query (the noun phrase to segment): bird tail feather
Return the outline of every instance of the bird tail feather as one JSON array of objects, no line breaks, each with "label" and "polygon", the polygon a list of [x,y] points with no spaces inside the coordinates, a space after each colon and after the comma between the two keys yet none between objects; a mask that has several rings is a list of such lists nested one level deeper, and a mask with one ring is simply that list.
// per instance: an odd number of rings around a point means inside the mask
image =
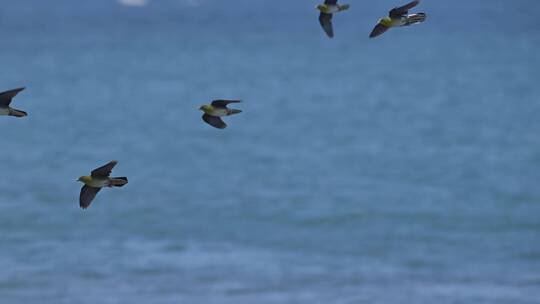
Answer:
[{"label": "bird tail feather", "polygon": [[117,187],[121,187],[127,184],[128,182],[128,181],[127,177],[115,177],[111,179],[111,186]]},{"label": "bird tail feather", "polygon": [[348,4],[342,4],[344,5],[340,5],[339,10],[340,11],[344,11],[349,9],[350,7],[350,5]]},{"label": "bird tail feather", "polygon": [[19,117],[23,117],[27,116],[27,113],[23,111],[19,110],[18,110],[11,108],[9,112],[9,116]]},{"label": "bird tail feather", "polygon": [[240,113],[243,111],[236,109],[231,109],[228,111],[228,115],[231,115]]},{"label": "bird tail feather", "polygon": [[407,16],[407,18],[406,22],[403,26],[407,26],[423,22],[426,20],[427,16],[425,13],[416,13],[418,14],[414,14]]}]

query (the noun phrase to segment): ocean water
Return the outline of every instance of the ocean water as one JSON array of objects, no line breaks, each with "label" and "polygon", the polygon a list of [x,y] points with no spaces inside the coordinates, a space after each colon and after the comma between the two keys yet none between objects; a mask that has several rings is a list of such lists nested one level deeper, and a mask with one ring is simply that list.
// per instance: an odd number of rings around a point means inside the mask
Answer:
[{"label": "ocean water", "polygon": [[[317,22],[316,1],[210,0],[155,0],[142,7],[126,7],[112,0],[3,0],[0,15],[0,91],[22,86],[28,87],[11,104],[30,113],[25,119],[0,118],[1,141],[0,200],[0,303],[185,303],[189,304],[360,303],[501,303],[524,304],[540,303],[540,56],[539,2],[535,0],[425,1],[417,10],[430,14],[426,24],[390,31],[375,41],[367,38],[375,21],[398,3],[394,1],[351,1],[351,10],[335,17],[336,39],[327,40]],[[87,212],[78,208],[79,185],[74,179],[113,159],[120,161],[112,174],[130,177],[127,187],[102,191]],[[197,107],[215,98],[240,98],[242,114],[226,118],[229,128],[221,132],[203,123]]]}]

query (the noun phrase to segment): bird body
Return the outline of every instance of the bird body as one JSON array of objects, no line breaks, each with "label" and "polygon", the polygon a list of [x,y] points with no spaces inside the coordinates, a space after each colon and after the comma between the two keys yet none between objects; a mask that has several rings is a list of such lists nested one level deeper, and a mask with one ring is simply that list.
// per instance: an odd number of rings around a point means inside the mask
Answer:
[{"label": "bird body", "polygon": [[82,176],[78,178],[78,181],[83,183],[84,185],[81,190],[79,203],[82,209],[87,209],[90,205],[99,191],[105,187],[122,187],[128,183],[127,177],[109,177],[112,170],[117,163],[117,161],[112,161],[107,164],[92,171],[90,176]]},{"label": "bird body", "polygon": [[215,100],[210,104],[202,105],[199,109],[205,113],[202,118],[205,122],[214,127],[220,129],[225,129],[228,125],[219,117],[224,117],[240,113],[243,111],[236,109],[231,109],[227,107],[228,104],[235,103],[239,103],[241,100]]},{"label": "bird body", "polygon": [[82,182],[87,186],[97,188],[120,186],[127,184],[127,177],[126,179],[122,177],[115,178],[103,177],[81,176],[78,180]]},{"label": "bird body", "polygon": [[383,17],[385,18],[381,18],[378,23],[387,27],[394,27],[401,26],[403,23],[404,25],[404,20],[406,17],[395,18],[393,19],[389,17]]},{"label": "bird body", "polygon": [[228,116],[233,114],[231,109],[223,108],[216,108],[211,105],[203,105],[201,108],[202,111],[207,114],[213,116],[217,117],[221,117]]},{"label": "bird body", "polygon": [[426,19],[426,15],[423,13],[417,13],[419,14],[414,14],[403,16],[402,16],[395,18],[386,17],[382,18],[379,20],[379,24],[383,25],[390,28],[393,27],[397,27],[406,26],[422,22]]},{"label": "bird body", "polygon": [[344,11],[350,8],[350,5],[346,4],[341,5],[337,3],[337,0],[325,0],[325,3],[317,6],[317,8],[320,12],[319,21],[323,29],[329,38],[334,38],[334,32],[333,28],[332,19],[334,14],[339,12]]},{"label": "bird body", "polygon": [[417,0],[409,3],[403,6],[394,8],[395,9],[390,10],[389,15],[380,19],[370,35],[370,39],[381,35],[389,29],[395,27],[409,26],[410,25],[420,23],[425,21],[427,17],[426,13],[408,14],[408,11],[418,5],[421,1]]},{"label": "bird body", "polygon": [[350,8],[350,5],[346,4],[342,5],[336,4],[321,4],[316,7],[322,12],[320,13],[331,14],[332,14],[340,12],[346,10]]},{"label": "bird body", "polygon": [[20,88],[16,89],[0,93],[0,115],[2,116],[6,116],[23,117],[27,116],[27,113],[23,111],[15,109],[11,107],[10,106],[11,103],[13,98],[20,92],[24,90],[24,88]]}]

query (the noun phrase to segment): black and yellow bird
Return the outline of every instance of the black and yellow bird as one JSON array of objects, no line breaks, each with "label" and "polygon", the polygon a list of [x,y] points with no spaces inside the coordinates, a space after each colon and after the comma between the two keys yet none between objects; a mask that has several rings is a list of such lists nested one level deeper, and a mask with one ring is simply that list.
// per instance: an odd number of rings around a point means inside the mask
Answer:
[{"label": "black and yellow bird", "polygon": [[241,110],[233,109],[229,109],[227,106],[232,103],[240,103],[240,100],[214,100],[211,104],[203,105],[198,109],[204,112],[202,118],[205,122],[214,127],[220,129],[225,129],[228,125],[220,118],[222,117],[237,114],[242,112]]},{"label": "black and yellow bird", "polygon": [[374,38],[383,34],[389,29],[393,27],[397,27],[408,26],[415,24],[420,23],[425,21],[427,16],[425,13],[409,14],[408,11],[413,8],[417,6],[421,1],[417,0],[409,3],[403,6],[394,8],[389,12],[389,16],[381,18],[378,23],[370,34],[370,38]]},{"label": "black and yellow bird", "polygon": [[82,176],[77,180],[85,184],[84,185],[81,190],[80,197],[80,207],[83,209],[87,209],[90,205],[99,191],[104,187],[122,187],[128,183],[127,177],[109,177],[113,169],[116,165],[118,161],[112,161],[107,164],[92,171],[90,176]]},{"label": "black and yellow bird", "polygon": [[17,94],[25,89],[26,88],[17,88],[19,89],[15,89],[0,93],[0,115],[5,115],[17,117],[23,117],[27,116],[27,113],[23,111],[15,109],[10,107],[12,100]]},{"label": "black and yellow bird", "polygon": [[333,14],[349,9],[350,5],[346,4],[342,5],[338,5],[337,0],[325,0],[325,3],[317,6],[317,8],[320,12],[319,21],[323,29],[329,38],[333,38],[334,36],[333,24],[332,23]]}]

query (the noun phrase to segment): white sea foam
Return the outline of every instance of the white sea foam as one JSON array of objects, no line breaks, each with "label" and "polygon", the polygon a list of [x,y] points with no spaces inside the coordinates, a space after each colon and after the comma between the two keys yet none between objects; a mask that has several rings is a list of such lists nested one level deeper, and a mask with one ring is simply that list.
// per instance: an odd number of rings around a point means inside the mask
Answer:
[{"label": "white sea foam", "polygon": [[[149,4],[151,0],[117,0],[117,2],[121,4],[126,6],[139,7],[143,7]],[[182,2],[187,6],[198,6],[200,5],[202,1],[200,0],[179,0]]]},{"label": "white sea foam", "polygon": [[121,4],[127,6],[141,7],[145,6],[150,2],[147,0],[116,0]]}]

